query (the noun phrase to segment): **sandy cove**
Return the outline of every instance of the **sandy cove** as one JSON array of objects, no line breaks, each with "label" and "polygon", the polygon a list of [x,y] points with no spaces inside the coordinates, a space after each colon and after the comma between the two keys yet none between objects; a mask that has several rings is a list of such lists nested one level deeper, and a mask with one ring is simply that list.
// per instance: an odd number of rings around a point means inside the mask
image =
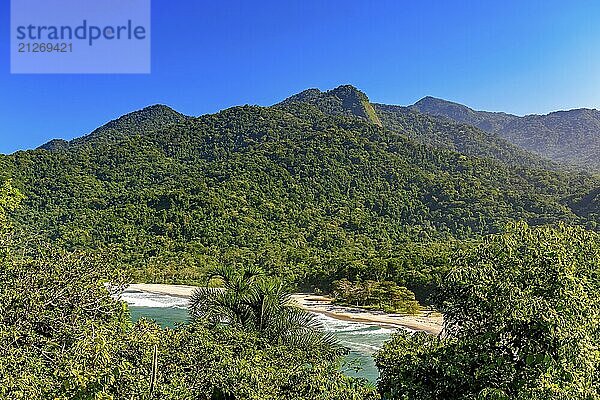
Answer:
[{"label": "sandy cove", "polygon": [[[325,315],[339,320],[359,322],[391,328],[407,328],[413,330],[424,331],[431,334],[439,334],[442,328],[443,320],[441,316],[414,315],[393,314],[372,310],[366,310],[359,308],[335,305],[329,297],[312,294],[301,294],[292,294],[292,299],[302,308],[308,311]],[[196,288],[195,286],[181,285],[151,284],[133,284],[128,287],[129,290],[135,290],[152,293],[169,295],[178,297],[189,298]]]}]

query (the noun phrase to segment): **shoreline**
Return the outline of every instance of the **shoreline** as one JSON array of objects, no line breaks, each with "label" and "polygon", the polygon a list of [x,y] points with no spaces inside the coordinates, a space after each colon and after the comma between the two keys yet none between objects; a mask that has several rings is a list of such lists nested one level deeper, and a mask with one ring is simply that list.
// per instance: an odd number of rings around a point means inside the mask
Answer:
[{"label": "shoreline", "polygon": [[[379,311],[336,305],[332,303],[332,299],[324,296],[307,293],[298,293],[291,296],[293,301],[300,307],[308,311],[344,321],[365,323],[393,329],[408,329],[416,331],[423,331],[437,336],[442,331],[443,318],[439,316],[434,317],[423,315],[392,314]],[[173,296],[188,299],[197,287],[186,285],[151,284],[132,284],[127,286],[126,290],[131,290]]]},{"label": "shoreline", "polygon": [[443,318],[427,316],[423,314],[417,315],[413,315],[390,313],[374,310],[366,310],[358,307],[342,306],[333,304],[331,298],[324,296],[307,293],[292,294],[292,299],[302,308],[308,311],[325,315],[336,319],[345,321],[366,323],[388,328],[399,329],[407,329],[415,331],[423,331],[433,335],[437,335],[441,332],[443,324]]},{"label": "shoreline", "polygon": [[163,284],[152,284],[140,283],[138,284],[131,284],[127,286],[125,290],[131,290],[145,292],[149,293],[160,294],[183,298],[189,299],[194,291],[198,287],[189,285]]}]

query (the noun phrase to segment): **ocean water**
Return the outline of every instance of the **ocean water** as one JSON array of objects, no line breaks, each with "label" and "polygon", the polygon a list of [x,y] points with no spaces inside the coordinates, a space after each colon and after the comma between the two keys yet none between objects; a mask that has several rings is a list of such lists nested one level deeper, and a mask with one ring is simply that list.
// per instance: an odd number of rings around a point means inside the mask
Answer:
[{"label": "ocean water", "polygon": [[350,349],[349,353],[345,358],[342,370],[345,374],[350,376],[367,378],[371,382],[375,383],[379,375],[378,370],[375,365],[373,357],[376,352],[380,349],[385,341],[389,339],[394,330],[369,324],[339,320],[320,314],[315,314],[322,324],[325,331],[330,332],[335,336],[342,345]]},{"label": "ocean water", "polygon": [[[338,320],[321,314],[315,314],[325,330],[334,334],[341,344],[350,349],[350,353],[346,356],[341,371],[350,376],[366,378],[375,384],[378,377],[378,371],[374,363],[373,355],[383,344],[394,330],[364,323]],[[179,297],[136,291],[126,290],[120,298],[129,305],[132,320],[135,321],[143,317],[152,319],[164,327],[175,327],[179,324],[187,322],[188,318],[187,308],[187,300]]]},{"label": "ocean water", "polygon": [[187,304],[187,299],[179,297],[131,290],[125,290],[121,295],[120,299],[128,304],[131,316],[134,322],[143,317],[154,320],[163,327],[175,328],[177,324],[186,323],[188,319]]}]

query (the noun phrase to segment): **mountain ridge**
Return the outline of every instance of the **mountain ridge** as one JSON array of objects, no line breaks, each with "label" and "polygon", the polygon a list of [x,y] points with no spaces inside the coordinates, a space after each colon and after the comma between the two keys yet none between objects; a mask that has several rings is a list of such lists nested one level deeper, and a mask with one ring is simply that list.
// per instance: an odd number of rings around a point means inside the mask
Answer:
[{"label": "mountain ridge", "polygon": [[174,123],[184,123],[189,117],[176,111],[172,108],[163,104],[153,104],[131,112],[127,113],[105,123],[87,134],[69,141],[62,139],[53,139],[37,148],[52,151],[58,151],[67,149],[72,146],[82,145],[94,141],[97,137],[105,135],[112,131],[117,132],[132,130],[135,131],[149,131],[159,129]]},{"label": "mountain ridge", "polygon": [[[343,85],[336,88],[323,92],[318,89],[308,89],[290,97],[275,106],[284,107],[296,103],[311,104],[326,114],[335,115],[355,116],[394,131],[399,134],[404,134],[422,143],[433,147],[446,149],[459,152],[467,155],[497,159],[508,164],[537,166],[549,169],[557,169],[556,165],[514,145],[497,135],[472,126],[456,125],[438,119],[434,116],[429,116],[409,107],[371,103],[366,94],[352,85]],[[355,105],[360,102],[360,106]]]},{"label": "mountain ridge", "polygon": [[423,113],[434,116],[448,118],[456,122],[467,123],[491,133],[495,133],[517,146],[564,165],[585,168],[594,172],[600,172],[600,111],[593,108],[580,108],[568,110],[560,110],[541,115],[535,114],[520,116],[499,112],[477,111],[464,105],[428,96],[409,107]]},{"label": "mountain ridge", "polygon": [[532,116],[538,116],[543,117],[558,113],[565,113],[581,111],[590,111],[594,112],[596,111],[600,112],[600,109],[589,107],[581,107],[566,109],[559,109],[543,113],[531,113],[520,115],[502,111],[478,110],[472,107],[463,104],[456,101],[448,100],[438,97],[430,95],[426,95],[411,105],[405,107],[414,107],[418,109],[420,107],[427,104],[444,104],[460,106],[461,107],[477,113],[493,114],[498,115],[503,115],[511,117],[522,118]]}]

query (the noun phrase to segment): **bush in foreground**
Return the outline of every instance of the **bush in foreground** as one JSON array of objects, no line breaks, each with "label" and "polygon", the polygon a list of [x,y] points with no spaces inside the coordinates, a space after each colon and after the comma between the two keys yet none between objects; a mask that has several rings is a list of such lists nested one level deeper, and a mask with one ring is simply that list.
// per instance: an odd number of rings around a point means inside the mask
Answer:
[{"label": "bush in foreground", "polygon": [[403,334],[396,335],[377,355],[377,364],[381,372],[379,390],[387,399],[596,399],[600,397],[599,375],[600,357],[600,295],[600,248],[598,235],[578,228],[558,227],[531,228],[524,224],[514,224],[506,233],[487,237],[477,249],[459,255],[437,298],[437,306],[445,315],[445,328],[441,337]]}]

